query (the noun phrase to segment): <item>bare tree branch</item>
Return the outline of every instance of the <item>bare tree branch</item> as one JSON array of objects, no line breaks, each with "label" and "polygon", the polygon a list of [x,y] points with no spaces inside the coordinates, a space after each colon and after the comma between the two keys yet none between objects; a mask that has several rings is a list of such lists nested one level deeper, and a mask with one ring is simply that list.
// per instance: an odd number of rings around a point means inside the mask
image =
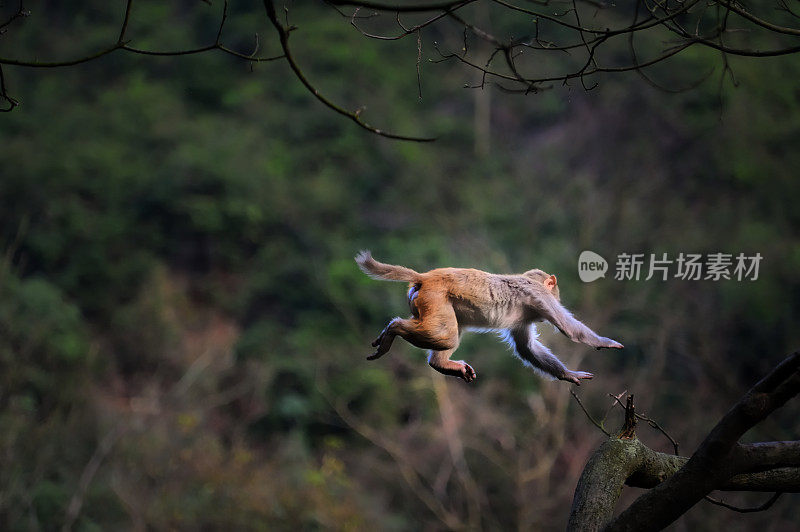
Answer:
[{"label": "bare tree branch", "polygon": [[[560,82],[565,85],[577,79],[587,91],[597,86],[600,75],[634,72],[650,85],[672,92],[692,89],[710,77],[713,67],[695,77],[696,81],[675,89],[657,81],[648,69],[698,46],[719,51],[722,65],[720,83],[733,74],[728,56],[763,58],[800,53],[800,16],[783,0],[778,0],[778,16],[772,22],[734,0],[635,0],[632,5],[618,6],[594,0],[530,0],[519,6],[512,0],[447,0],[413,3],[364,0],[324,0],[365,37],[383,41],[396,41],[413,34],[416,38],[417,92],[421,97],[421,69],[424,29],[446,37],[464,35],[464,45],[459,52],[447,52],[447,44],[431,43],[442,61],[454,60],[479,74],[480,82],[464,84],[469,88],[481,88],[491,83],[508,93],[534,93]],[[415,141],[429,141],[433,138],[397,134],[372,126],[362,118],[362,109],[350,110],[336,103],[315,86],[301,67],[289,44],[289,36],[298,28],[278,18],[273,0],[264,0],[266,14],[282,48],[281,55],[260,57],[235,51],[221,43],[229,6],[224,2],[215,40],[209,45],[170,51],[146,50],[133,45],[128,31],[133,13],[133,0],[127,0],[116,40],[83,56],[59,60],[30,60],[17,57],[0,57],[0,66],[39,68],[69,67],[92,61],[117,51],[156,56],[180,56],[200,54],[216,50],[251,63],[283,60],[306,89],[327,108],[349,119],[365,130],[388,138]],[[498,11],[511,22],[517,16],[523,35],[492,34],[461,15],[462,8],[479,2]],[[7,93],[4,75],[0,70],[0,100],[6,101],[0,111],[11,111],[19,103]],[[0,24],[0,35],[4,35],[11,23],[29,15],[20,1],[19,8]],[[399,30],[367,30],[360,20],[373,19],[379,26],[388,16]],[[468,49],[466,41],[467,32],[490,44],[490,48]],[[540,54],[558,53],[558,61],[540,61]],[[418,18],[413,24],[401,20],[401,14]],[[360,9],[370,10],[361,16]]]},{"label": "bare tree branch", "polygon": [[417,137],[394,134],[374,127],[363,121],[361,117],[361,110],[349,111],[331,101],[318,90],[308,79],[296,61],[289,47],[289,35],[292,28],[286,28],[277,18],[273,0],[264,0],[264,5],[269,19],[278,33],[284,54],[284,58],[287,62],[297,78],[320,102],[330,109],[350,119],[364,129],[381,136],[393,139],[423,142],[435,141],[435,137]]},{"label": "bare tree branch", "polygon": [[738,445],[737,452],[737,470],[750,472],[754,472],[783,467],[800,467],[800,441],[773,441]]},{"label": "bare tree branch", "polygon": [[[776,492],[775,496],[759,507],[742,509],[714,500],[709,501],[740,512],[762,511],[773,505],[781,492],[800,492],[800,441],[785,441],[738,444],[742,435],[800,392],[800,351],[787,358],[743,396],[713,429],[691,458],[665,454],[652,450],[635,437],[631,427],[635,415],[630,397],[626,409],[626,425],[620,435],[604,442],[587,463],[577,485],[569,520],[568,530],[627,530],[662,529],[714,490]],[[624,484],[651,490],[638,498],[613,521],[611,516]]]},{"label": "bare tree branch", "polygon": [[[624,485],[649,489],[658,487],[682,469],[688,462],[689,458],[662,453],[652,450],[636,438],[631,439],[611,438],[602,444],[589,460],[578,482],[569,519],[568,531],[603,530],[612,518],[613,511]],[[714,488],[721,491],[800,492],[800,467],[784,467],[760,472],[737,474]],[[638,529],[659,529],[648,517],[644,516],[638,523]]]},{"label": "bare tree branch", "polygon": [[[612,530],[639,530],[644,518],[651,527],[663,528],[685,512],[710,492],[728,480],[743,467],[740,447],[737,442],[744,433],[800,392],[800,352],[795,352],[786,359],[758,383],[730,410],[710,433],[687,463],[669,479],[641,496],[616,518],[610,526]],[[787,454],[793,459],[794,453],[786,451],[775,451],[773,447],[768,446],[762,451],[768,454]]]}]

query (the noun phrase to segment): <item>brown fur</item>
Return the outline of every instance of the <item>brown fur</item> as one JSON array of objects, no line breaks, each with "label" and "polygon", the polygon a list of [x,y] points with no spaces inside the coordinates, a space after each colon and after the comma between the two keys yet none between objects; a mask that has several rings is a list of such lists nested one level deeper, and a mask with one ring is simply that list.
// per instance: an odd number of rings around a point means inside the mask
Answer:
[{"label": "brown fur", "polygon": [[517,355],[535,369],[555,378],[579,384],[580,379],[593,378],[591,373],[569,370],[543,345],[536,339],[535,322],[548,320],[571,339],[598,348],[622,348],[618,342],[598,335],[572,316],[561,304],[556,277],[537,269],[514,275],[500,275],[469,268],[442,268],[420,273],[405,267],[377,262],[368,251],[363,251],[356,256],[356,261],[363,272],[375,279],[409,282],[408,301],[412,316],[408,319],[394,318],[384,329],[372,345],[378,349],[367,359],[374,360],[387,353],[395,337],[400,336],[415,346],[430,350],[428,361],[433,368],[442,373],[460,377],[469,382],[476,378],[475,370],[466,362],[449,360],[459,344],[461,334],[466,330],[475,329],[501,332],[514,348]]}]

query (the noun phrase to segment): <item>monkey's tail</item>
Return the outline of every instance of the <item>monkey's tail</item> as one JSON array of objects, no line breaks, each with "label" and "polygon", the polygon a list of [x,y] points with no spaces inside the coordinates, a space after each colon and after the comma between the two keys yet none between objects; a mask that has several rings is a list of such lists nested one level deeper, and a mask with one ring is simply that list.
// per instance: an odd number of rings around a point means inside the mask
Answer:
[{"label": "monkey's tail", "polygon": [[362,271],[371,278],[393,281],[418,282],[422,275],[411,269],[401,266],[385,264],[377,261],[372,257],[370,251],[365,250],[360,252],[356,255],[355,260]]}]

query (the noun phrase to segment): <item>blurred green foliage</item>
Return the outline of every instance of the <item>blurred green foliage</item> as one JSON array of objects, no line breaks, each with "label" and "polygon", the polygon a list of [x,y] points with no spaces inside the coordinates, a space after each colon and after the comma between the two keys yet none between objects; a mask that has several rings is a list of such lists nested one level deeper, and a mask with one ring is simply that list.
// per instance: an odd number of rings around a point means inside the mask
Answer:
[{"label": "blurred green foliage", "polygon": [[[441,140],[429,145],[396,143],[369,135],[314,102],[283,64],[250,65],[214,54],[169,59],[112,55],[93,63],[56,71],[5,70],[23,105],[2,119],[0,130],[0,242],[4,242],[0,279],[0,529],[57,529],[72,518],[77,529],[151,528],[160,529],[428,529],[444,526],[421,489],[467,514],[470,491],[442,474],[444,403],[421,353],[398,342],[392,356],[366,363],[369,343],[391,317],[406,310],[401,286],[367,280],[351,262],[355,251],[370,247],[377,258],[422,270],[443,265],[471,266],[500,272],[539,268],[558,273],[564,301],[592,326],[625,342],[625,353],[589,355],[580,364],[594,372],[597,404],[606,404],[603,393],[639,389],[655,417],[689,444],[698,440],[734,397],[798,343],[800,228],[797,134],[800,130],[797,60],[734,61],[739,88],[711,81],[680,95],[659,92],[632,76],[603,79],[594,93],[566,87],[523,98],[492,92],[492,146],[488,158],[474,154],[473,91],[457,90],[472,75],[448,64],[423,64],[423,100],[416,98],[416,42],[368,43],[335,13],[320,17],[319,5],[291,8],[298,57],[325,93],[353,108],[366,103],[369,121],[397,132],[434,132]],[[523,368],[492,338],[469,338],[457,355],[475,362],[480,379],[469,393],[450,392],[473,437],[462,458],[483,490],[480,522],[485,528],[563,529],[571,488],[541,481],[575,473],[569,462],[592,429],[576,410],[566,428],[545,438],[546,414],[538,405],[548,385]],[[620,252],[760,252],[764,257],[758,282],[603,282],[581,286],[574,263],[584,248],[611,258]],[[84,12],[51,3],[0,43],[4,55],[65,57],[98,46],[114,34],[117,9],[91,1]],[[215,10],[147,2],[136,6],[130,32],[142,48],[173,49],[207,43],[216,30]],[[717,55],[695,51],[655,71],[653,76],[682,83],[716,66]],[[226,36],[237,49],[251,50],[250,35],[266,26],[262,12],[233,5]],[[536,438],[561,453],[540,480],[519,482],[503,467],[542,457],[529,449]],[[122,424],[127,430],[110,449],[83,493],[79,482],[105,435]],[[691,529],[716,529],[730,517],[711,510],[686,516]],[[798,436],[780,417],[763,429],[771,438]],[[411,472],[395,465],[404,448],[416,459]],[[781,524],[787,512],[777,509],[759,518]],[[574,362],[578,347],[562,342],[556,347]],[[534,516],[525,513],[526,499],[540,500]],[[276,52],[276,42],[263,42],[262,53]],[[81,509],[70,517],[68,506],[77,497]]]}]

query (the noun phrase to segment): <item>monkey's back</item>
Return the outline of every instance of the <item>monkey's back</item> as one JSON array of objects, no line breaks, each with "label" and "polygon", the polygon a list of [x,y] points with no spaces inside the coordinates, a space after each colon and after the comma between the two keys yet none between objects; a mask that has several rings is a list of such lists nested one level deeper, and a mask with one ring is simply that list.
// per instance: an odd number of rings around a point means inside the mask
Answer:
[{"label": "monkey's back", "polygon": [[448,299],[454,309],[460,327],[503,329],[511,328],[526,319],[529,306],[525,304],[525,295],[536,288],[532,280],[522,275],[505,275],[493,274],[476,269],[460,268],[440,268],[421,275],[421,292],[429,291],[440,294]]}]

